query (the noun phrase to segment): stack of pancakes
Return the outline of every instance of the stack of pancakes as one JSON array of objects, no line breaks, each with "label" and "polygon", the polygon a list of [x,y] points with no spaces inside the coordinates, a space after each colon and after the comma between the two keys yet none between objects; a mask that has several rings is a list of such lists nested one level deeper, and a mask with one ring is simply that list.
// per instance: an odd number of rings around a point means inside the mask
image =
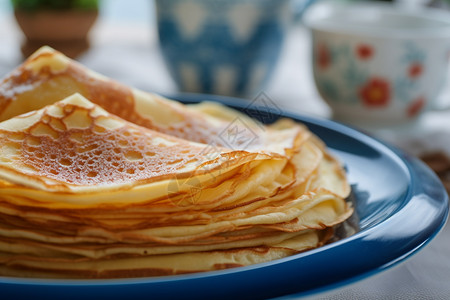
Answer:
[{"label": "stack of pancakes", "polygon": [[325,145],[304,126],[284,118],[271,125],[263,125],[245,115],[216,103],[204,103],[189,106],[128,87],[91,71],[50,48],[44,46],[4,79],[0,85],[0,276],[67,278],[110,278],[166,275],[215,270],[269,261],[321,246],[333,237],[333,228],[347,219],[354,211],[345,201],[350,189],[342,167],[327,151]]}]

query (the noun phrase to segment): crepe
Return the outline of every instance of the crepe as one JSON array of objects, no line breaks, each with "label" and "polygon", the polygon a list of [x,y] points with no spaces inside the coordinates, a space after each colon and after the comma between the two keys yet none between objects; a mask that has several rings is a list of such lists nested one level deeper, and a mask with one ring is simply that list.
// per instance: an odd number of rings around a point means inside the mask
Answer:
[{"label": "crepe", "polygon": [[[290,159],[299,159],[294,157],[305,143],[315,143],[325,155],[328,167],[339,173],[340,183],[328,189],[345,198],[349,194],[350,190],[340,165],[324,151],[325,147],[317,143],[318,139],[305,127],[288,119],[281,119],[273,124],[265,126],[243,114],[216,103],[204,102],[198,105],[187,106],[155,94],[145,92],[129,87],[90,70],[59,52],[45,45],[31,56],[20,66],[5,77],[0,85],[0,121],[33,110],[43,108],[77,92],[109,112],[135,124],[184,139],[209,145],[203,152],[210,157],[216,155],[221,147],[236,150],[277,153],[284,155]],[[297,174],[305,174],[301,169]],[[311,168],[317,167],[310,163]],[[293,164],[296,169],[299,164]]]},{"label": "crepe", "polygon": [[223,111],[220,118],[210,112],[218,110],[216,108],[206,113],[160,96],[131,88],[88,69],[57,51],[45,46],[37,51],[20,66],[3,79],[0,89],[0,121],[5,120],[23,113],[41,108],[76,93],[80,94],[109,112],[135,124],[185,139],[210,145],[212,149],[222,146],[234,149],[260,150],[264,149],[273,152],[283,153],[296,146],[305,138],[306,130],[300,126],[286,126],[287,120],[282,121],[283,125],[274,125],[275,130],[270,127],[264,128],[248,117],[241,114],[237,115],[235,110],[231,114],[231,118],[223,119]]},{"label": "crepe", "polygon": [[[188,107],[165,98],[133,89],[96,74],[48,47],[40,50],[4,79],[0,87],[0,149],[0,274],[7,276],[63,278],[109,278],[166,275],[216,270],[269,261],[321,246],[333,237],[333,229],[352,215],[353,209],[345,200],[350,190],[343,168],[327,151],[326,146],[303,125],[284,119],[268,126],[261,124],[238,112],[214,103],[205,103]],[[245,133],[230,139],[230,130]]]}]

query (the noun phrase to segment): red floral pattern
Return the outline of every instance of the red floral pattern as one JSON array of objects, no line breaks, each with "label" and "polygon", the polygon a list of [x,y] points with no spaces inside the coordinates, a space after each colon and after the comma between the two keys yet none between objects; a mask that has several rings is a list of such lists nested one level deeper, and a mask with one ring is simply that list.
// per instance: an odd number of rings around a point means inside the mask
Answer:
[{"label": "red floral pattern", "polygon": [[329,48],[324,44],[322,43],[318,45],[317,50],[317,65],[318,65],[320,69],[324,70],[330,66],[331,62],[331,56]]},{"label": "red floral pattern", "polygon": [[414,117],[419,114],[420,111],[424,108],[426,101],[424,97],[419,97],[410,104],[407,110],[407,113],[408,117]]},{"label": "red floral pattern", "polygon": [[364,86],[359,90],[359,95],[365,105],[371,107],[382,107],[387,106],[390,100],[391,89],[388,81],[382,78],[375,77],[368,80]]},{"label": "red floral pattern", "polygon": [[423,66],[421,63],[417,62],[415,62],[410,65],[408,69],[408,76],[413,79],[419,77],[423,72]]},{"label": "red floral pattern", "polygon": [[362,60],[367,60],[371,58],[374,54],[374,50],[373,47],[367,44],[361,44],[356,47],[356,56]]}]

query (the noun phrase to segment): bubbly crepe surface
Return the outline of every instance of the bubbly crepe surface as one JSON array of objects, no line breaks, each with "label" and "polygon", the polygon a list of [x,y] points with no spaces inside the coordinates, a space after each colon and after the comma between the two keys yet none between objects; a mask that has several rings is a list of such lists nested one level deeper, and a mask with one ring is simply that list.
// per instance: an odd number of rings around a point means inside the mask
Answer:
[{"label": "bubbly crepe surface", "polygon": [[[29,175],[35,178],[48,178],[64,184],[77,185],[94,185],[98,186],[156,180],[168,176],[180,176],[201,166],[202,162],[199,153],[205,150],[206,145],[194,143],[140,127],[111,115],[75,93],[67,99],[38,111],[32,112],[18,118],[3,122],[0,128],[0,147],[2,155],[0,166]],[[233,153],[228,153],[228,159],[232,158]]]},{"label": "bubbly crepe surface", "polygon": [[[241,266],[273,260],[318,247],[328,242],[333,236],[334,227],[345,221],[354,212],[346,201],[350,188],[341,165],[327,151],[326,146],[303,125],[284,119],[267,126],[222,105],[211,103],[188,106],[148,93],[131,88],[92,72],[49,47],[43,47],[4,79],[0,86],[0,275],[25,277],[66,278],[109,278],[166,275],[214,270]],[[239,137],[229,138],[235,130],[242,133]]]}]

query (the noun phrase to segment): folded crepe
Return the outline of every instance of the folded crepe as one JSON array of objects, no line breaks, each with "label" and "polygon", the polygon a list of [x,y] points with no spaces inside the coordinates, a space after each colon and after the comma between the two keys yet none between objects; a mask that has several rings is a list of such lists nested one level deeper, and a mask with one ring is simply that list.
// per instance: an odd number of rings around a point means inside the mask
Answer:
[{"label": "folded crepe", "polygon": [[[273,124],[265,126],[243,114],[217,103],[205,102],[195,105],[184,105],[152,93],[145,92],[132,88],[92,71],[48,46],[44,46],[31,56],[20,66],[7,75],[0,84],[0,121],[52,104],[75,93],[79,93],[108,112],[135,124],[184,139],[209,145],[205,152],[210,157],[215,155],[221,147],[237,150],[277,153],[281,154],[296,162],[292,167],[307,169],[295,172],[300,176],[311,173],[317,166],[314,161],[325,164],[339,175],[339,185],[328,187],[343,198],[349,194],[350,190],[341,167],[337,161],[326,153],[324,144],[311,133],[305,126],[288,119],[281,119]],[[302,158],[299,151],[304,151],[316,156],[299,162]],[[305,144],[315,149],[303,150]],[[296,183],[304,182],[301,177]],[[326,156],[322,161],[318,156]]]},{"label": "folded crepe", "polygon": [[286,119],[272,127],[264,128],[246,116],[235,111],[230,112],[224,107],[211,104],[203,105],[199,108],[184,105],[157,95],[137,90],[105,77],[88,69],[54,49],[44,46],[35,53],[20,66],[4,78],[0,86],[0,122],[23,113],[41,108],[76,93],[80,94],[109,112],[135,124],[185,139],[206,144],[216,147],[222,146],[234,149],[258,150],[265,149],[274,152],[284,152],[304,138],[305,130],[300,126],[294,125]]},{"label": "folded crepe", "polygon": [[[350,190],[342,167],[327,151],[325,145],[304,126],[287,120],[264,126],[233,110],[211,103],[188,107],[164,98],[132,89],[90,71],[49,48],[43,48],[4,79],[0,87],[0,115],[4,120],[0,125],[0,275],[27,277],[73,278],[108,278],[165,275],[215,270],[269,261],[321,246],[332,238],[334,227],[343,222],[352,214],[352,209],[345,200]],[[251,141],[221,137],[236,119],[237,130],[248,130],[245,136],[258,133]]]}]

